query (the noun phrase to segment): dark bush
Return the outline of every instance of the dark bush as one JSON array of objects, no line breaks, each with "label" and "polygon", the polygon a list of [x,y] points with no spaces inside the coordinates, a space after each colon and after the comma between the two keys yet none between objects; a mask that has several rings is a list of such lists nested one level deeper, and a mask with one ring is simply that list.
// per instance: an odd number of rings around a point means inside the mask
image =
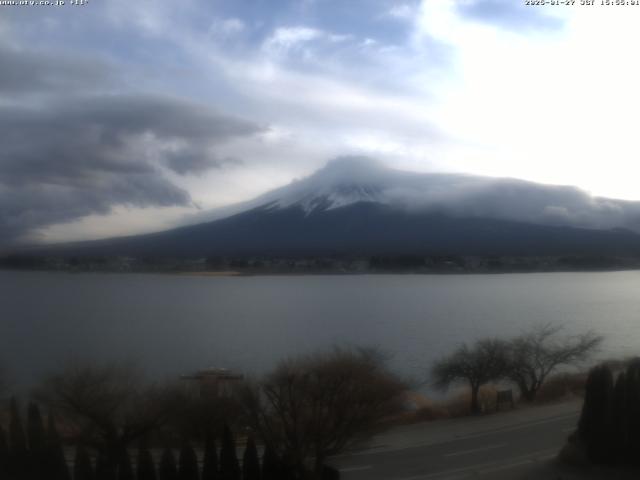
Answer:
[{"label": "dark bush", "polygon": [[76,449],[74,465],[74,480],[94,480],[95,476],[90,456],[84,447],[78,446]]},{"label": "dark bush", "polygon": [[195,451],[191,445],[185,444],[181,449],[179,457],[179,476],[180,480],[198,480],[199,476],[198,467],[198,460]]},{"label": "dark bush", "polygon": [[220,471],[222,480],[240,480],[240,468],[236,452],[235,442],[231,431],[228,425],[224,425],[223,434],[220,456]]},{"label": "dark bush", "polygon": [[280,464],[277,456],[274,450],[270,445],[266,445],[262,460],[262,480],[280,480]]},{"label": "dark bush", "polygon": [[629,363],[626,372],[620,373],[614,385],[613,375],[610,368],[605,365],[593,368],[590,372],[586,383],[584,403],[578,427],[578,435],[585,447],[587,456],[591,462],[599,464],[639,464],[638,452],[640,452],[640,358]]},{"label": "dark bush", "polygon": [[260,480],[260,466],[257,449],[256,445],[252,437],[248,437],[243,457],[242,476],[243,480]]},{"label": "dark bush", "polygon": [[593,463],[609,463],[612,457],[611,438],[613,419],[612,413],[613,401],[613,376],[611,371],[606,365],[593,368],[588,377],[585,389],[585,399],[579,425],[579,432],[587,447],[587,456]]},{"label": "dark bush", "polygon": [[46,436],[45,430],[40,410],[36,404],[30,403],[28,407],[27,416],[27,433],[30,456],[30,463],[31,471],[36,478],[44,478],[47,473],[46,459],[47,461]]},{"label": "dark bush", "polygon": [[140,443],[138,451],[137,464],[137,480],[157,480],[156,471],[154,461],[145,438]]},{"label": "dark bush", "polygon": [[9,471],[10,475],[18,479],[23,478],[27,475],[29,464],[29,459],[26,438],[18,405],[17,400],[12,398],[10,404],[9,437]]},{"label": "dark bush", "polygon": [[117,480],[134,480],[134,474],[129,454],[127,450],[124,450],[121,455],[119,462]]},{"label": "dark bush", "polygon": [[163,452],[160,463],[159,470],[159,480],[179,480],[178,473],[175,458],[171,449],[167,448]]},{"label": "dark bush", "polygon": [[70,480],[71,478],[66,460],[62,443],[56,427],[55,419],[52,413],[49,413],[48,419],[46,445],[47,455],[48,480]]},{"label": "dark bush", "polygon": [[9,459],[10,457],[9,448],[4,430],[0,424],[0,478],[6,478],[9,474]]},{"label": "dark bush", "polygon": [[216,480],[220,479],[218,464],[218,458],[215,440],[212,434],[208,434],[206,438],[205,445],[204,457],[203,461],[202,480]]},{"label": "dark bush", "polygon": [[98,455],[96,462],[95,475],[96,480],[116,480],[116,466],[108,456],[105,453],[101,451]]},{"label": "dark bush", "polygon": [[340,478],[340,473],[336,468],[326,465],[324,465],[322,471],[322,480],[339,480]]}]

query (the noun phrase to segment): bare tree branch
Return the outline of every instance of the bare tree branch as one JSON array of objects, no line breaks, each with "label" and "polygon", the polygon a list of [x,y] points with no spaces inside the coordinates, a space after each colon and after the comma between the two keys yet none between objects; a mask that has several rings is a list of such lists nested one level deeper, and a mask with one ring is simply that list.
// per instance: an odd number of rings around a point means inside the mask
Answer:
[{"label": "bare tree branch", "polygon": [[336,349],[330,352],[282,362],[261,384],[247,385],[242,395],[249,422],[265,442],[281,453],[297,471],[303,471],[311,466],[308,462],[313,461],[313,468],[319,470],[327,456],[339,453],[365,434],[369,433],[381,420],[403,408],[402,394],[405,390],[405,384],[389,372],[384,366],[382,356],[375,350]]},{"label": "bare tree branch", "polygon": [[483,339],[477,341],[470,347],[464,343],[450,355],[435,362],[431,369],[431,376],[434,387],[445,390],[452,384],[459,382],[467,382],[471,390],[471,400],[470,409],[473,414],[480,413],[480,409],[478,397],[480,387],[488,382],[498,380],[507,374],[508,348],[507,343],[499,339]]},{"label": "bare tree branch", "polygon": [[548,323],[533,328],[532,330],[510,341],[508,376],[518,387],[523,398],[528,401],[535,400],[537,393],[550,374],[560,366],[576,365],[588,359],[599,347],[604,338],[592,331],[576,336],[559,337],[561,326]]}]

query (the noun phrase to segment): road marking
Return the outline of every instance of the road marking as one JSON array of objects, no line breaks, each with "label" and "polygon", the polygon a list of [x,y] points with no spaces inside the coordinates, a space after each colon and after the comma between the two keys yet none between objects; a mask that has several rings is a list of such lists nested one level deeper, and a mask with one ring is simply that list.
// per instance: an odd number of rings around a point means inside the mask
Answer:
[{"label": "road marking", "polygon": [[446,480],[452,480],[456,478],[464,478],[482,471],[488,471],[488,469],[504,469],[513,468],[517,466],[531,462],[550,459],[557,454],[557,449],[546,449],[528,454],[510,458],[508,462],[489,462],[453,469],[422,475],[407,477],[397,477],[393,480],[429,480],[433,479]]},{"label": "road marking", "polygon": [[464,440],[477,438],[534,427],[550,423],[565,421],[578,416],[577,411],[576,413],[561,415],[544,419],[536,420],[514,424],[458,436],[458,435],[452,437],[448,436],[438,441],[431,440],[431,441],[416,443],[400,447],[369,447],[364,450],[342,454],[332,458],[345,458],[372,455],[377,455],[383,453],[389,453],[425,447]]},{"label": "road marking", "polygon": [[568,433],[577,431],[575,425],[574,427],[566,428],[562,430],[562,433]]},{"label": "road marking", "polygon": [[452,457],[470,454],[483,451],[495,449],[504,447],[508,444],[503,443],[499,444],[491,445],[474,449],[466,450],[452,453],[444,454],[443,457]]},{"label": "road marking", "polygon": [[480,469],[479,472],[481,474],[492,473],[496,472],[510,469],[529,464],[534,463],[538,461],[545,461],[551,459],[555,457],[557,452],[556,453],[539,456],[532,458],[502,465],[494,467]]},{"label": "road marking", "polygon": [[364,466],[358,466],[343,468],[339,468],[340,472],[351,472],[356,471],[367,470],[372,468],[372,465],[368,465]]}]

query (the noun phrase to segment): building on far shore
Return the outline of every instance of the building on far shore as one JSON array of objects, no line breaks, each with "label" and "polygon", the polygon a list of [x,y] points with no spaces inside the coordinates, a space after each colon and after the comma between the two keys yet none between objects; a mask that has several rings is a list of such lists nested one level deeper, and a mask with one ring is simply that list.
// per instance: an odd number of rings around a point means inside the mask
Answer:
[{"label": "building on far shore", "polygon": [[205,398],[213,398],[230,396],[233,391],[234,385],[245,377],[241,374],[235,373],[228,369],[222,368],[215,368],[212,367],[197,371],[192,374],[182,375],[181,379],[189,381],[189,383],[195,390],[200,397]]}]

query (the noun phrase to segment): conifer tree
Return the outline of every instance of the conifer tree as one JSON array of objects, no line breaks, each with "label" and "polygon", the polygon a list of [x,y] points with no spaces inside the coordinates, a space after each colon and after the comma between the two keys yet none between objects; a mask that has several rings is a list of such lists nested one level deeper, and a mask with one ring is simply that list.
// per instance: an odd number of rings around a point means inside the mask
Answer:
[{"label": "conifer tree", "polygon": [[218,457],[215,438],[210,432],[206,437],[203,463],[202,480],[219,480],[220,478],[219,472]]},{"label": "conifer tree", "polygon": [[628,444],[628,418],[627,395],[627,377],[625,371],[619,374],[615,384],[613,395],[612,416],[612,447],[614,454],[614,462],[623,462],[627,456]]},{"label": "conifer tree", "polygon": [[95,475],[96,480],[116,480],[116,467],[109,458],[103,451],[100,451],[96,462]]},{"label": "conifer tree", "polygon": [[130,457],[128,451],[124,449],[120,457],[119,461],[117,479],[120,480],[134,480],[134,474],[132,466]]},{"label": "conifer tree", "polygon": [[28,407],[27,416],[27,435],[29,451],[29,465],[32,477],[36,479],[43,478],[48,474],[47,461],[46,434],[41,414],[38,406],[34,403],[30,403]]},{"label": "conifer tree", "polygon": [[256,445],[252,437],[249,437],[244,451],[242,469],[242,476],[243,480],[260,480],[260,465]]},{"label": "conifer tree", "polygon": [[21,479],[28,478],[29,472],[29,458],[27,446],[27,442],[17,401],[15,398],[12,398],[10,404],[9,439],[9,472],[11,476],[17,479]]},{"label": "conifer tree", "polygon": [[339,480],[340,478],[340,471],[335,468],[327,465],[323,465],[322,469],[322,473],[321,476],[322,480]]},{"label": "conifer tree", "polygon": [[157,480],[155,465],[150,451],[146,439],[143,439],[140,443],[138,452],[137,465],[137,480]]},{"label": "conifer tree", "polygon": [[607,463],[611,462],[613,452],[611,447],[613,419],[612,411],[613,403],[613,377],[610,369],[603,365],[594,368],[590,371],[585,388],[585,397],[578,430],[581,437],[585,442],[587,447],[587,456],[593,463]]},{"label": "conifer tree", "polygon": [[271,446],[267,444],[265,448],[262,460],[262,480],[280,480],[280,463],[277,456],[275,452]]},{"label": "conifer tree", "polygon": [[30,403],[28,407],[27,429],[29,449],[32,453],[36,452],[40,452],[44,450],[46,445],[46,434],[41,414],[38,406],[34,403]]},{"label": "conifer tree", "polygon": [[228,425],[224,426],[220,457],[220,471],[222,480],[240,480],[240,469],[236,451],[235,441],[234,440],[233,435]]},{"label": "conifer tree", "polygon": [[12,397],[10,404],[10,411],[9,440],[11,452],[14,454],[23,454],[27,452],[27,441],[25,435],[21,418],[17,401],[15,397]]},{"label": "conifer tree", "polygon": [[9,448],[5,432],[0,424],[0,478],[7,478],[9,474],[9,461],[10,457]]},{"label": "conifer tree", "polygon": [[179,458],[179,476],[180,480],[199,480],[198,461],[197,456],[195,451],[191,445],[185,443],[180,451]]},{"label": "conifer tree", "polygon": [[74,465],[74,469],[73,480],[95,480],[95,476],[93,467],[91,461],[91,459],[86,449],[80,445],[76,447]]},{"label": "conifer tree", "polygon": [[50,412],[48,416],[47,434],[46,441],[47,458],[48,480],[71,480],[70,474],[66,460],[62,443],[58,432],[53,414]]},{"label": "conifer tree", "polygon": [[626,372],[626,422],[628,431],[626,452],[629,463],[636,464],[640,464],[640,459],[638,454],[640,451],[640,359],[636,358],[631,361],[628,366]]},{"label": "conifer tree", "polygon": [[174,455],[171,449],[167,448],[163,451],[160,463],[159,470],[159,480],[178,480],[178,472]]}]

